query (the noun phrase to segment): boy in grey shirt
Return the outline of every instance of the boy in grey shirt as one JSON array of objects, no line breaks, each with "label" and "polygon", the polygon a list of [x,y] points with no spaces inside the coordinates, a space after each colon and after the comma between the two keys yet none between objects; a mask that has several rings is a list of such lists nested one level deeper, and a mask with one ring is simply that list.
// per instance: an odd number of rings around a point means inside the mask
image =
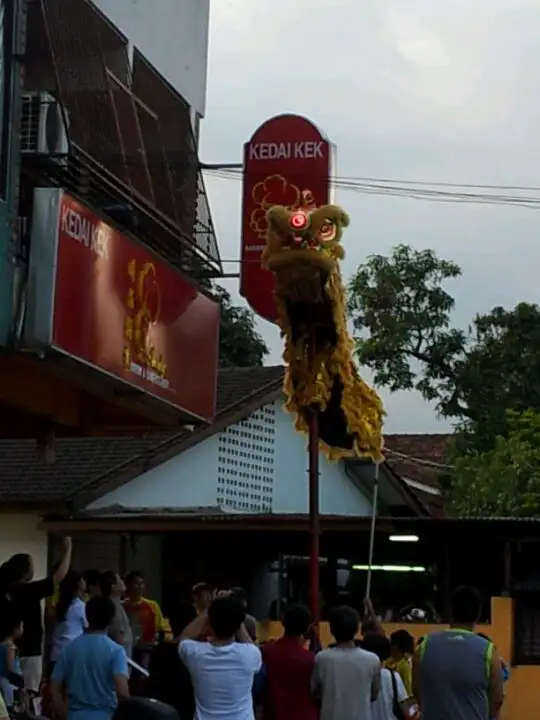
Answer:
[{"label": "boy in grey shirt", "polygon": [[336,647],[321,651],[316,655],[312,681],[312,694],[320,702],[321,708],[320,720],[368,720],[371,716],[371,703],[376,700],[380,689],[381,666],[377,656],[356,646],[355,639],[359,629],[359,614],[352,608],[344,606],[333,610],[330,617],[330,630],[336,641]]}]

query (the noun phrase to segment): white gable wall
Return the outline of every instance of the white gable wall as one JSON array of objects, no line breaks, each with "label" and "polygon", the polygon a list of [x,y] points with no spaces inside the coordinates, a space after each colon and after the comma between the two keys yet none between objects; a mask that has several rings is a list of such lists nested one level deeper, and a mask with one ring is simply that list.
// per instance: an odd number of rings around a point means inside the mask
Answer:
[{"label": "white gable wall", "polygon": [[[308,512],[309,489],[308,484],[308,471],[307,436],[295,431],[290,415],[280,410],[276,423],[276,434],[277,454],[275,468],[273,511],[277,513],[294,513],[303,514]],[[371,513],[371,503],[359,491],[347,476],[341,463],[330,463],[321,453],[320,458],[320,503],[321,513],[332,515],[366,515]]]},{"label": "white gable wall", "polygon": [[[220,506],[232,512],[308,513],[307,438],[295,431],[291,416],[283,411],[281,401],[275,401],[256,411],[244,420],[188,450],[92,503],[88,510],[118,505],[128,508],[199,508]],[[349,515],[366,515],[371,513],[371,503],[351,482],[340,463],[329,463],[321,454],[320,465],[320,505],[322,514]]]},{"label": "white gable wall", "polygon": [[144,473],[125,485],[107,494],[88,506],[88,509],[102,508],[118,504],[128,508],[199,507],[207,507],[215,505],[216,486],[215,469],[217,458],[218,436],[213,436],[204,442],[189,449],[180,455]]}]

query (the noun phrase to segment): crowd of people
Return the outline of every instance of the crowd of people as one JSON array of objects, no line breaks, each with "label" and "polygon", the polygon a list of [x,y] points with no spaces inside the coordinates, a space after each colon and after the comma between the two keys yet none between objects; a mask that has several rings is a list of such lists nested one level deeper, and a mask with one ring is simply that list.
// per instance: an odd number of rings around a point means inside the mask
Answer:
[{"label": "crowd of people", "polygon": [[[500,713],[507,670],[490,639],[474,631],[480,611],[480,598],[472,588],[457,588],[452,597],[453,622],[448,630],[427,635],[418,642],[403,628],[387,636],[367,601],[362,616],[350,606],[335,607],[330,614],[330,630],[335,643],[322,650],[309,611],[303,606],[289,606],[284,613],[282,638],[258,644],[256,619],[247,613],[247,594],[240,588],[217,591],[205,582],[195,585],[190,599],[175,604],[165,620],[158,603],[144,596],[144,576],[132,571],[123,580],[117,572],[77,572],[71,568],[71,539],[65,538],[63,557],[49,577],[35,581],[31,556],[15,555],[0,567],[0,720],[18,715],[41,714],[60,720],[111,720],[132,693],[141,694],[171,706],[180,720],[404,720],[421,716],[422,720],[494,720]],[[48,687],[51,704],[41,709],[35,704]],[[149,680],[143,685],[135,683],[136,667],[142,667]],[[41,601],[46,600],[45,618]]]}]

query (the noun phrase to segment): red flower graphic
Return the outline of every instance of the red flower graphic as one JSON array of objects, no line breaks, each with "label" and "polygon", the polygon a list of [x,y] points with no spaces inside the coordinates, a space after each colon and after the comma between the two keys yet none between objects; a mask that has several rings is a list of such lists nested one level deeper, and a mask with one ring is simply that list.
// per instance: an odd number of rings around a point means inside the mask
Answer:
[{"label": "red flower graphic", "polygon": [[250,215],[250,227],[253,232],[259,235],[265,235],[267,230],[268,222],[267,224],[266,211],[262,207],[258,207],[252,211]]},{"label": "red flower graphic", "polygon": [[252,199],[259,206],[250,213],[250,229],[258,235],[265,236],[268,226],[266,218],[266,214],[267,210],[276,205],[282,205],[291,208],[295,207],[300,203],[301,194],[298,187],[289,183],[282,175],[271,175],[255,185],[252,191]]}]

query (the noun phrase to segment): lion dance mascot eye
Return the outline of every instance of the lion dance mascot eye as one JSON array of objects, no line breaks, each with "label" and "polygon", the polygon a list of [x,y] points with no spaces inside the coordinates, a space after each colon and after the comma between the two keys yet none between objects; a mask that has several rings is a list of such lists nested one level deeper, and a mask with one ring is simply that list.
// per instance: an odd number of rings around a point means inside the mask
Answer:
[{"label": "lion dance mascot eye", "polygon": [[381,461],[383,409],[379,396],[360,376],[353,358],[353,343],[347,329],[345,292],[339,264],[344,257],[344,250],[340,243],[343,230],[350,223],[347,214],[337,205],[315,206],[310,191],[303,191],[301,205],[292,209],[276,205],[267,212],[268,226],[267,240],[262,263],[274,274],[276,281],[275,293],[278,311],[278,322],[285,340],[284,360],[287,365],[284,388],[287,398],[286,409],[296,415],[296,430],[309,431],[309,412],[317,411],[320,445],[331,461],[352,455],[368,456],[377,463]]}]

